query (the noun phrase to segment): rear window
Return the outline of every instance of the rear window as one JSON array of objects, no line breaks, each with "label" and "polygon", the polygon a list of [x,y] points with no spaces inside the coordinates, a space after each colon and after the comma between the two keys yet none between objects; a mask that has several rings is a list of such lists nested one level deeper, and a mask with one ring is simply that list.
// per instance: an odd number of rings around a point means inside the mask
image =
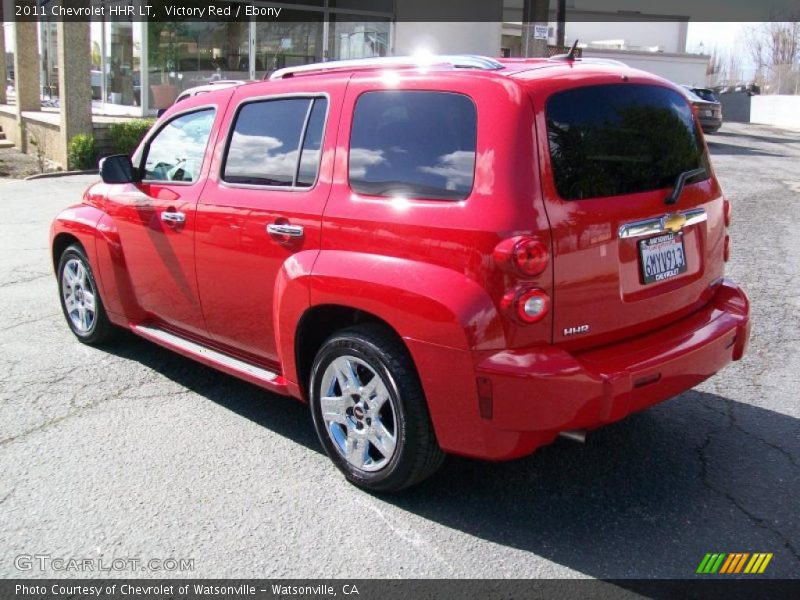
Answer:
[{"label": "rear window", "polygon": [[718,102],[718,100],[714,93],[710,90],[706,89],[693,89],[692,91],[701,98],[709,102]]},{"label": "rear window", "polygon": [[702,167],[709,171],[702,142],[697,130],[690,106],[680,93],[662,87],[637,84],[617,84],[576,88],[555,94],[548,99],[546,107],[548,138],[555,182],[559,195],[564,199],[575,200],[637,193],[671,187],[680,173]]},{"label": "rear window", "polygon": [[364,93],[358,100],[354,114],[349,162],[350,186],[358,193],[382,196],[406,196],[429,199],[462,200],[470,195],[473,185],[475,162],[477,120],[475,105],[468,97],[456,93],[419,91],[381,91]]}]

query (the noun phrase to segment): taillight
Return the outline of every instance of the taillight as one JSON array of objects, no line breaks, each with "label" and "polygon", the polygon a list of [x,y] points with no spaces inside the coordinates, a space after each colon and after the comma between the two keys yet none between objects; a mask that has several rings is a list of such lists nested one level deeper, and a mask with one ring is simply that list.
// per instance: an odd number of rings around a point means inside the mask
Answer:
[{"label": "taillight", "polygon": [[546,246],[540,240],[528,238],[521,241],[514,247],[514,262],[521,273],[532,277],[541,274],[547,266],[548,258],[548,252]]},{"label": "taillight", "polygon": [[731,216],[732,210],[731,203],[725,198],[723,202],[724,210],[724,222],[726,227],[730,227],[731,221]]},{"label": "taillight", "polygon": [[726,235],[724,239],[724,243],[723,258],[725,262],[728,262],[730,255],[730,236]]},{"label": "taillight", "polygon": [[542,273],[547,267],[549,256],[547,247],[540,239],[525,236],[506,239],[499,243],[493,252],[493,256],[498,265],[508,270],[512,269],[524,277],[534,277]]},{"label": "taillight", "polygon": [[538,288],[528,288],[526,289],[509,291],[503,299],[503,307],[507,310],[520,321],[526,324],[530,324],[538,322],[546,317],[550,308],[550,299],[546,292]]}]

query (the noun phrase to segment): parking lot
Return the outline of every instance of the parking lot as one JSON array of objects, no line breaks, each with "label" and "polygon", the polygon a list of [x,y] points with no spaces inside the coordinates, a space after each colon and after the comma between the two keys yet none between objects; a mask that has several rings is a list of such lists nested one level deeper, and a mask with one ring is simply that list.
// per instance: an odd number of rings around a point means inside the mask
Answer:
[{"label": "parking lot", "polygon": [[267,393],[131,336],[102,350],[79,345],[63,322],[48,252],[48,225],[60,208],[77,201],[92,177],[0,182],[0,365],[0,577],[98,576],[94,573],[18,570],[20,554],[70,558],[193,559],[191,571],[120,570],[103,575],[146,577],[480,577],[503,578],[578,577],[612,578],[691,577],[706,552],[773,552],[765,577],[800,577],[800,338],[797,315],[800,308],[800,133],[749,125],[728,124],[708,139],[715,170],[733,207],[732,256],[727,273],[752,296],[753,332],[749,355],[697,389],[590,435],[584,447],[561,441],[525,459],[499,465],[452,457],[436,477],[394,498],[371,496],[348,485],[322,453],[305,405]]}]

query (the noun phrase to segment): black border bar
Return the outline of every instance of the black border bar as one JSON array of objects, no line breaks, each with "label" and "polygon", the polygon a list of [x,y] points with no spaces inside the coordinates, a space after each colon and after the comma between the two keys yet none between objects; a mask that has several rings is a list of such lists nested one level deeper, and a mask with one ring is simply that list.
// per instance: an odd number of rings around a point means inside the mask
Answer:
[{"label": "black border bar", "polygon": [[[12,0],[6,7],[5,21],[160,21],[230,21],[254,19],[260,21],[320,20],[332,18],[342,21],[362,21],[389,17],[396,21],[421,22],[521,22],[523,0],[353,0],[333,2],[329,0],[101,0]],[[727,21],[740,22],[800,21],[800,2],[796,0],[771,0],[764,2],[753,0],[644,0],[580,0],[574,8],[566,7],[566,22],[664,21],[721,22]],[[247,3],[261,8],[258,16],[248,16],[243,8]],[[122,6],[131,4],[136,10],[129,14],[112,11],[112,6]],[[557,0],[550,0],[550,21],[556,21]],[[274,12],[264,9],[281,9],[277,17]]]},{"label": "black border bar", "polygon": [[719,576],[686,580],[616,580],[577,579],[563,580],[376,580],[354,579],[289,580],[181,579],[156,580],[148,579],[28,579],[0,580],[0,598],[7,600],[74,600],[88,598],[100,600],[245,600],[296,599],[419,600],[435,599],[484,600],[546,599],[587,600],[630,599],[639,598],[701,600],[736,600],[740,598],[776,599],[800,598],[800,580],[778,580],[748,576],[741,578]]}]

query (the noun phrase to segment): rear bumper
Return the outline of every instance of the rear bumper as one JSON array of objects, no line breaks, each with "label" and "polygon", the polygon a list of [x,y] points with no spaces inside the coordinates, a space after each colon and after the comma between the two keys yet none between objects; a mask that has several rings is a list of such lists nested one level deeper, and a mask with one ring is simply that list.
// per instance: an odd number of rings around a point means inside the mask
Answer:
[{"label": "rear bumper", "polygon": [[731,281],[723,281],[711,302],[700,311],[668,327],[650,334],[582,353],[571,354],[554,346],[532,350],[508,350],[493,355],[481,361],[476,368],[477,375],[491,380],[492,398],[491,422],[497,429],[537,432],[551,439],[563,430],[595,428],[667,399],[693,387],[716,373],[730,362],[743,357],[749,337],[749,302],[745,293]]},{"label": "rear bumper", "polygon": [[704,132],[711,133],[718,131],[721,127],[723,123],[721,117],[701,117],[699,120],[702,128]]},{"label": "rear bumper", "polygon": [[[523,456],[554,440],[561,431],[597,428],[674,396],[693,387],[744,355],[749,337],[749,302],[745,293],[733,283],[726,280],[719,285],[713,298],[703,309],[667,327],[642,336],[588,351],[571,353],[557,346],[473,353],[468,364],[464,352],[445,351],[442,347],[434,348],[409,340],[415,358],[429,364],[437,357],[438,370],[420,369],[439,443],[446,451],[488,459],[501,460]],[[442,360],[447,361],[450,378],[441,378]]]}]

